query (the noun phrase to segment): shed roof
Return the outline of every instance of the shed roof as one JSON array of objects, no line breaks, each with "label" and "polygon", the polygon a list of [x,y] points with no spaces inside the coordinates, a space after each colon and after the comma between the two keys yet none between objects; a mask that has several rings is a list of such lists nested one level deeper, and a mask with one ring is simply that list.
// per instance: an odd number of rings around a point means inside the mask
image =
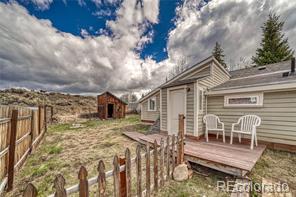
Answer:
[{"label": "shed roof", "polygon": [[97,97],[102,96],[106,94],[108,94],[122,102],[123,104],[128,105],[128,103],[127,103],[113,94],[111,92],[107,91],[103,92],[104,93],[97,95],[99,96]]}]

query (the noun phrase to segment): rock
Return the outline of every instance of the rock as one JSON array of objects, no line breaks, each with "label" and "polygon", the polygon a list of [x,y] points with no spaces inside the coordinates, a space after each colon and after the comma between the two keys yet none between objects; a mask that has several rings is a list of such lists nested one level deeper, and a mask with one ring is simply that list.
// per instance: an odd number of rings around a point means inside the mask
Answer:
[{"label": "rock", "polygon": [[189,176],[189,172],[188,168],[186,164],[181,164],[179,165],[175,168],[175,169],[173,173],[173,176],[174,180],[179,181],[183,181],[187,180]]}]

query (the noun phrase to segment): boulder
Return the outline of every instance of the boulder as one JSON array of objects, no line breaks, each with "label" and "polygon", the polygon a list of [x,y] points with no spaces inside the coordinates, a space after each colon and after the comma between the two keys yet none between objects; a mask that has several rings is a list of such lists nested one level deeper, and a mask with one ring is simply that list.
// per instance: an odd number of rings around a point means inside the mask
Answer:
[{"label": "boulder", "polygon": [[173,175],[174,180],[179,181],[183,181],[187,180],[189,176],[189,172],[188,168],[186,164],[182,164],[178,165],[174,170]]}]

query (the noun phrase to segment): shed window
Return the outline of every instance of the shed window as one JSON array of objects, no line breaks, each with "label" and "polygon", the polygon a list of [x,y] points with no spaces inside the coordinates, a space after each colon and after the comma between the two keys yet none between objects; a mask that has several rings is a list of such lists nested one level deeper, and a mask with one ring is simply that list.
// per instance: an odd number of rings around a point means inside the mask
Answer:
[{"label": "shed window", "polygon": [[149,99],[148,102],[148,111],[156,111],[156,97],[153,97]]},{"label": "shed window", "polygon": [[259,94],[242,95],[238,95],[224,96],[224,106],[229,107],[255,107],[262,106],[263,104],[263,94],[261,93]]}]

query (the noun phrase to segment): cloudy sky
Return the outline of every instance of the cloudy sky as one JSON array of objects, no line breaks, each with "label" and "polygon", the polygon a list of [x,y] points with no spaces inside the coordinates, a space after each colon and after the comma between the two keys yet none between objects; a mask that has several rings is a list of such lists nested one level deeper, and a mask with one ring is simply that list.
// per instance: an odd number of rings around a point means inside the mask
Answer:
[{"label": "cloudy sky", "polygon": [[41,89],[73,93],[93,94],[108,90],[118,94],[130,91],[138,92],[145,91],[157,86],[164,81],[170,69],[184,59],[189,63],[199,61],[209,56],[216,41],[220,42],[225,51],[227,63],[233,67],[250,63],[250,59],[259,45],[261,37],[261,31],[260,27],[266,19],[269,12],[273,11],[281,15],[281,19],[285,21],[284,32],[289,41],[291,48],[296,49],[296,1],[286,0],[215,0],[209,1],[199,0],[78,0],[22,0],[18,1],[0,1],[0,89],[14,87],[24,87],[32,89]]}]

